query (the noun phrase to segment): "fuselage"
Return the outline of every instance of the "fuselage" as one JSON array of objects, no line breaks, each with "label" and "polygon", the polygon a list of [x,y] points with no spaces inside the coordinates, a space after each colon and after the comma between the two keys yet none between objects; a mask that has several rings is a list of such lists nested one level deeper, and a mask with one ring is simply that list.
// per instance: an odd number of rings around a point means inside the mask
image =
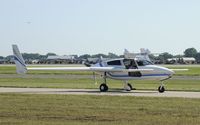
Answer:
[{"label": "fuselage", "polygon": [[174,73],[173,71],[167,68],[160,66],[155,65],[149,61],[145,60],[141,60],[129,59],[120,58],[118,59],[114,59],[105,61],[101,61],[94,65],[94,66],[105,67],[113,67],[119,69],[152,69],[152,71],[147,71],[129,72],[106,72],[107,76],[108,77],[112,79],[123,80],[141,80],[145,79],[152,80],[163,80],[171,78]]}]

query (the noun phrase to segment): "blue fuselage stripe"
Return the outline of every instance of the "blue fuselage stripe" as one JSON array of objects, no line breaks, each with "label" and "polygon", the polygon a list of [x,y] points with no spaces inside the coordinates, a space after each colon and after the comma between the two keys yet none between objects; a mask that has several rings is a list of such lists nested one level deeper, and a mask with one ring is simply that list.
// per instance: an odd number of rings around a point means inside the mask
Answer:
[{"label": "blue fuselage stripe", "polygon": [[144,76],[169,76],[169,74],[143,74],[145,75],[141,75]]},{"label": "blue fuselage stripe", "polygon": [[[144,74],[140,77],[153,76],[169,76],[169,74]],[[107,73],[112,77],[133,77],[135,76],[123,75],[114,75],[110,73]]]}]

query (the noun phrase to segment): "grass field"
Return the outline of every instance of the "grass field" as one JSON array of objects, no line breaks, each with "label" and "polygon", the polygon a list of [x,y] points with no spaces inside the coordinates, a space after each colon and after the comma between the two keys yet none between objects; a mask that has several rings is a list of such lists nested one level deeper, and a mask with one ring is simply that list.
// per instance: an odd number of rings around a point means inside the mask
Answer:
[{"label": "grass field", "polygon": [[40,125],[63,125],[67,124],[74,125],[78,124],[89,125],[103,125],[107,124],[112,125],[119,125],[124,124],[129,125],[156,125],[154,124],[163,125],[200,125],[200,101],[197,99],[168,98],[136,97],[105,96],[90,96],[57,95],[34,95],[12,94],[0,94],[0,125],[31,125],[35,124]]},{"label": "grass field", "polygon": [[[79,89],[86,88],[99,88],[99,84],[94,84],[94,82],[92,79],[82,78],[83,79],[75,78],[71,79],[63,78],[1,78],[0,81],[0,87],[27,87],[46,88],[75,88],[73,89],[81,88]],[[200,85],[199,80],[168,80],[165,85],[167,90],[172,90],[196,91],[200,91]],[[133,86],[139,90],[143,89],[148,90],[157,90],[158,85],[159,87],[159,82],[155,81],[143,81],[139,80],[141,81],[130,81],[130,83],[134,83]],[[123,87],[123,85],[121,81],[113,80],[108,80],[108,86],[112,89],[122,89]],[[102,83],[98,80],[99,82],[97,83]]]},{"label": "grass field", "polygon": [[[112,125],[119,125],[124,124],[129,125],[152,125],[156,124],[169,125],[186,125],[190,124],[195,125],[200,125],[200,103],[199,99],[169,98],[138,97],[103,96],[92,96],[86,95],[82,96],[68,95],[45,95],[37,94],[39,95],[23,94],[0,94],[0,125],[31,125],[35,124],[40,125],[63,125],[67,124],[74,125],[80,124],[87,125],[103,125],[107,124]],[[0,87],[21,87],[68,88],[98,88],[99,84],[95,85],[93,80],[89,77],[93,74],[89,72],[71,72],[59,71],[55,72],[49,71],[33,71],[24,76],[22,75],[16,75],[14,66],[0,66]],[[191,70],[183,72],[177,72],[177,76],[190,76],[183,79],[171,79],[166,82],[166,86],[167,90],[196,91],[200,91],[200,79],[186,79],[194,76],[196,77],[200,75],[200,66],[188,67],[180,66],[182,67],[171,67],[174,68],[187,68]],[[159,85],[159,82],[153,81],[130,81],[130,83],[134,83],[134,87],[141,89],[156,90]],[[122,89],[122,81],[108,80],[109,87],[115,89]],[[100,84],[102,79],[97,79]]]},{"label": "grass field", "polygon": [[188,71],[178,71],[174,73],[176,73],[175,76],[200,76],[200,65],[164,65],[165,67],[173,69],[188,69]]}]

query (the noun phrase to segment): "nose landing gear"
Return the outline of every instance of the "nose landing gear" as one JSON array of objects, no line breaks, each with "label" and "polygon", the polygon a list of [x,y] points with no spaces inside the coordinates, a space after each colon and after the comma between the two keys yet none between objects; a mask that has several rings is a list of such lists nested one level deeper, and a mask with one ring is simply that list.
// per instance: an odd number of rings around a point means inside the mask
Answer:
[{"label": "nose landing gear", "polygon": [[159,92],[162,93],[165,91],[165,87],[163,86],[159,86],[158,89]]},{"label": "nose landing gear", "polygon": [[158,91],[161,93],[163,93],[165,91],[165,87],[164,86],[163,81],[161,81],[161,85],[158,87]]}]

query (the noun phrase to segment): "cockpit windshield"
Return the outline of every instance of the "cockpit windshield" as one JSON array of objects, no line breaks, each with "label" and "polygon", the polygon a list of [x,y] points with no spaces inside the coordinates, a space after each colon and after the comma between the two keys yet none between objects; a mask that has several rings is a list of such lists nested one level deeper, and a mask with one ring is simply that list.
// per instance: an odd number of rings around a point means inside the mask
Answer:
[{"label": "cockpit windshield", "polygon": [[153,63],[149,61],[145,60],[137,60],[138,67],[139,66],[144,66],[149,65],[153,65]]}]

